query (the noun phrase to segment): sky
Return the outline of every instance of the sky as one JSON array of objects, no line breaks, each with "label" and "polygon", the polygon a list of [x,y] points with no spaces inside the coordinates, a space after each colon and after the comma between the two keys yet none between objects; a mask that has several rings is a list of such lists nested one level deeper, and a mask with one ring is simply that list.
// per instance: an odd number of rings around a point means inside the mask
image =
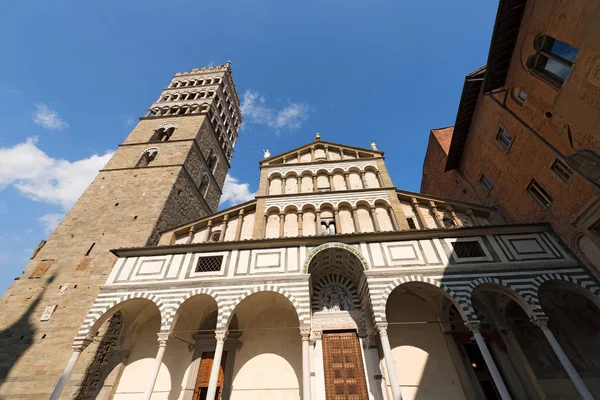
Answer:
[{"label": "sky", "polygon": [[37,244],[47,237],[95,176],[175,73],[231,61],[244,118],[220,208],[251,199],[258,186],[259,167],[264,148],[274,155],[313,141],[317,131],[323,140],[368,148],[372,139],[385,154],[387,167],[395,185],[402,190],[419,191],[422,166],[430,129],[453,125],[465,75],[486,63],[498,1],[473,0],[450,1],[434,0],[354,1],[350,0],[292,1],[259,0],[247,1],[143,1],[139,0],[90,2],[73,0],[5,2],[0,13],[0,221],[0,293],[4,292],[16,277],[20,276]]}]

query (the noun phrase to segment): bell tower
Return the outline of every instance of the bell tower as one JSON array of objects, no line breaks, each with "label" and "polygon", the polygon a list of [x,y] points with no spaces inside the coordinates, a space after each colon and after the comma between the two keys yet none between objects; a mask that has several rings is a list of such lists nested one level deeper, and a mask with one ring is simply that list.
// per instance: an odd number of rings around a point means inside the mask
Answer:
[{"label": "bell tower", "polygon": [[116,259],[110,250],[116,248],[152,246],[157,244],[161,232],[216,212],[242,120],[239,101],[229,63],[222,65],[177,73],[118,149],[52,234],[38,246],[21,277],[17,278],[0,301],[0,333],[10,327],[11,337],[0,337],[0,366],[2,387],[0,397],[16,393],[31,380],[31,370],[44,369],[45,375],[35,378],[39,390],[31,398],[48,397],[61,372],[64,354],[68,354],[73,338]]}]

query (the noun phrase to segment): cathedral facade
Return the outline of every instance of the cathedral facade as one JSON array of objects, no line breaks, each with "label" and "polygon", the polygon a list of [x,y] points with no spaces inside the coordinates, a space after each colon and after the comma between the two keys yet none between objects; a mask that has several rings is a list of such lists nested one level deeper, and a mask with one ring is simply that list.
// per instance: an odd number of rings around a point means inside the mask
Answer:
[{"label": "cathedral facade", "polygon": [[[509,225],[495,208],[399,190],[387,172],[384,155],[373,143],[365,148],[323,141],[318,135],[315,141],[275,156],[266,151],[260,166],[259,192],[254,200],[217,212],[217,207],[242,118],[229,64],[177,74],[54,233],[40,247],[22,276],[8,291],[4,311],[3,360],[9,360],[0,394],[9,398],[150,400],[257,399],[330,399],[592,399],[600,396],[598,329],[600,288],[583,264],[560,241],[547,223]],[[18,309],[10,301],[34,286],[41,289]],[[23,325],[35,335],[27,347],[17,347]]]}]

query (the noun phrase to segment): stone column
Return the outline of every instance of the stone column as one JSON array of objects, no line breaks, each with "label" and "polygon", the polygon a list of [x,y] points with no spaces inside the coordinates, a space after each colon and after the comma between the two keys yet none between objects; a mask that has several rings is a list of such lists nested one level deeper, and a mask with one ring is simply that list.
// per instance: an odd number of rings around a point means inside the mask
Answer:
[{"label": "stone column", "polygon": [[279,236],[281,238],[285,237],[284,236],[285,218],[285,214],[284,212],[280,212],[279,217],[280,217]]},{"label": "stone column", "polygon": [[355,233],[360,233],[360,226],[358,218],[357,211],[356,207],[352,207],[352,215],[355,231]]},{"label": "stone column", "polygon": [[549,328],[547,324],[548,319],[537,319],[532,321],[535,325],[539,327],[550,344],[557,357],[567,373],[582,399],[587,400],[593,400],[594,398],[579,375],[562,348]]},{"label": "stone column", "polygon": [[339,211],[336,207],[334,210],[334,217],[336,234],[339,233],[341,233],[341,224],[339,216]]},{"label": "stone column", "polygon": [[286,192],[286,179],[287,178],[283,177],[281,179],[282,184],[281,189],[281,194],[285,194]]},{"label": "stone column", "polygon": [[298,227],[298,236],[303,236],[303,213],[302,211],[298,211],[297,213]]},{"label": "stone column", "polygon": [[480,332],[480,321],[470,321],[465,323],[465,326],[472,331],[475,340],[481,352],[487,367],[500,395],[503,400],[511,400],[511,397],[503,381],[498,369],[488,348],[483,337]]},{"label": "stone column", "polygon": [[315,217],[316,231],[316,235],[322,235],[321,228],[320,210],[316,210],[315,213],[316,219]]},{"label": "stone column", "polygon": [[344,150],[340,148],[340,160],[343,160],[344,158]]},{"label": "stone column", "polygon": [[316,382],[314,390],[315,390],[315,400],[325,400],[325,396],[326,392],[325,390],[324,367],[323,357],[322,342],[322,331],[313,331],[312,333],[315,346],[314,352],[315,358],[314,365],[315,363],[315,382]]},{"label": "stone column", "polygon": [[298,188],[297,189],[297,193],[302,193],[302,177],[300,176],[298,177],[297,178],[297,184]]},{"label": "stone column", "polygon": [[267,187],[266,194],[269,195],[273,193],[270,193],[271,181],[271,179],[269,178],[267,178]]},{"label": "stone column", "polygon": [[392,354],[391,348],[387,334],[387,323],[377,324],[377,329],[378,329],[384,354],[384,358],[386,366],[388,373],[388,377],[391,387],[393,400],[398,400],[402,399],[400,388]]},{"label": "stone column", "polygon": [[387,211],[391,221],[393,228],[395,231],[399,230],[399,226],[394,212],[390,205],[389,207],[388,205]]},{"label": "stone column", "polygon": [[212,220],[209,220],[207,224],[207,228],[204,240],[204,242],[209,242],[211,233],[212,231]]},{"label": "stone column", "polygon": [[363,188],[368,188],[368,185],[366,180],[366,176],[364,171],[360,171],[360,175],[361,181]]},{"label": "stone column", "polygon": [[457,227],[463,227],[462,221],[458,218],[453,208],[450,204],[447,204],[446,207],[450,215]]},{"label": "stone column", "polygon": [[477,226],[478,224],[478,222],[476,218],[475,214],[471,209],[467,209],[466,212],[469,217],[470,218],[473,225],[473,226]]},{"label": "stone column", "polygon": [[311,152],[311,162],[314,162],[315,160],[315,150],[314,146],[311,146],[310,150]]},{"label": "stone column", "polygon": [[244,211],[245,210],[241,209],[238,214],[237,225],[236,227],[235,238],[236,241],[239,241],[241,237],[242,225],[243,225]]},{"label": "stone column", "polygon": [[223,242],[225,238],[226,232],[228,225],[228,215],[225,215],[223,218],[223,222],[222,227],[221,234],[219,238],[219,242]]},{"label": "stone column", "polygon": [[324,148],[325,153],[326,161],[330,161],[329,150],[329,146],[325,145]]},{"label": "stone column", "polygon": [[435,202],[431,201],[429,201],[430,212],[434,219],[438,228],[443,228],[445,227],[441,218],[437,210],[437,206]]},{"label": "stone column", "polygon": [[317,182],[318,184],[317,180],[317,176],[313,175],[313,192],[317,192],[318,191]]},{"label": "stone column", "polygon": [[373,206],[370,207],[370,212],[373,223],[374,229],[376,232],[380,232],[381,230],[378,219],[377,220],[376,208]]},{"label": "stone column", "polygon": [[424,217],[419,206],[419,203],[417,199],[413,197],[411,197],[411,203],[413,210],[413,211],[416,216],[420,226],[420,229],[426,229],[428,228]]},{"label": "stone column", "polygon": [[380,187],[384,187],[383,180],[379,171],[378,169],[376,172],[377,179]]},{"label": "stone column", "polygon": [[333,175],[334,174],[330,173],[328,174],[328,178],[330,186],[330,191],[334,191],[334,188]]},{"label": "stone column", "polygon": [[349,173],[347,172],[345,172],[344,175],[346,185],[346,189],[349,190],[351,189],[351,185],[349,177]]},{"label": "stone column", "polygon": [[190,244],[192,242],[194,235],[195,230],[195,226],[191,226],[188,232],[188,237],[186,241],[186,244]]},{"label": "stone column", "polygon": [[159,348],[156,356],[154,365],[152,370],[150,379],[147,385],[143,396],[143,400],[150,400],[160,369],[162,362],[163,357],[166,350],[167,343],[169,339],[169,334],[159,333],[158,336]]},{"label": "stone column", "polygon": [[264,216],[263,233],[263,238],[266,238],[267,231],[268,215],[266,215]]},{"label": "stone column", "polygon": [[91,340],[86,339],[73,345],[73,352],[71,357],[68,363],[60,377],[49,399],[52,400],[57,400],[62,392],[66,383],[70,376],[78,359],[82,352],[91,342]]},{"label": "stone column", "polygon": [[311,400],[310,373],[310,359],[309,350],[310,328],[301,328],[300,330],[302,341],[302,378],[303,396],[303,400]]},{"label": "stone column", "polygon": [[226,338],[229,332],[225,331],[215,331],[215,335],[217,343],[216,344],[211,372],[209,380],[209,385],[207,391],[206,399],[214,399],[216,395],[219,373],[224,344]]}]

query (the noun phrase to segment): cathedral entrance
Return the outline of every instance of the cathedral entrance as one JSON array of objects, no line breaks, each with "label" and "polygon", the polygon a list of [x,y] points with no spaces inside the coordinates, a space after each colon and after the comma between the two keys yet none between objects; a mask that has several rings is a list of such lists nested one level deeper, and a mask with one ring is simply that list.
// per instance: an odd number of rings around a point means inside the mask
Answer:
[{"label": "cathedral entrance", "polygon": [[[201,362],[194,392],[193,400],[207,400],[207,394],[214,356],[214,352],[204,352],[202,355]],[[215,399],[220,400],[223,387],[225,362],[227,358],[227,352],[224,352],[222,358],[218,379],[217,390]]]},{"label": "cathedral entrance", "polygon": [[356,332],[340,332],[336,333],[322,333],[325,377],[326,400],[351,400],[368,399],[367,385],[364,373],[363,363],[359,340]]}]

